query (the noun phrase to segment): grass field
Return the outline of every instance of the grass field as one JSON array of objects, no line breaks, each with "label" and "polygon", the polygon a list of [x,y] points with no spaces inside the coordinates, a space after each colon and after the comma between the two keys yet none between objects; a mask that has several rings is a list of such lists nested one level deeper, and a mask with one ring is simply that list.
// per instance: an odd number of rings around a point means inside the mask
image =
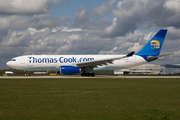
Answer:
[{"label": "grass field", "polygon": [[112,79],[108,78],[108,79],[93,78],[85,79],[81,78],[79,79],[0,79],[0,120],[176,120],[180,119],[180,79],[127,79],[129,78]]}]

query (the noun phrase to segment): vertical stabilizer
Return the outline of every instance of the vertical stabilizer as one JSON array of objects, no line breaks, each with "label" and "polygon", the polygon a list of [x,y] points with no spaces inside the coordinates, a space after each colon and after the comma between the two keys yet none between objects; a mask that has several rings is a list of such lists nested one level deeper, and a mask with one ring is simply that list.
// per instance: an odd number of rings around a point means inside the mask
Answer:
[{"label": "vertical stabilizer", "polygon": [[150,56],[158,56],[160,53],[161,49],[163,45],[164,40],[167,32],[167,29],[161,29],[161,31],[160,29],[158,33],[156,33],[156,34],[142,49],[138,52],[133,55],[138,55],[143,57],[143,58],[147,60],[147,57]]}]

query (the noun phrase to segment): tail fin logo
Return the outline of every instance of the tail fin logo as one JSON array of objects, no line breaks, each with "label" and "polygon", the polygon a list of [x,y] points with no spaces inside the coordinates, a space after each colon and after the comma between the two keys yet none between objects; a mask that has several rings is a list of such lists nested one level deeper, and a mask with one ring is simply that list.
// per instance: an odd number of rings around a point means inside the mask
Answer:
[{"label": "tail fin logo", "polygon": [[157,40],[153,40],[150,42],[150,46],[151,50],[155,52],[159,50],[161,45],[159,41]]}]

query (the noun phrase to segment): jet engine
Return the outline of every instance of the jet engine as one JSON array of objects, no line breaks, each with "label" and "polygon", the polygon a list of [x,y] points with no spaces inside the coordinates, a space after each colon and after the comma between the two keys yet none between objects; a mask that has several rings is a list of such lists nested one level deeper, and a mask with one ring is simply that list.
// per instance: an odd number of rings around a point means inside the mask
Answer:
[{"label": "jet engine", "polygon": [[73,74],[80,73],[80,68],[75,66],[60,66],[60,73],[66,75]]}]

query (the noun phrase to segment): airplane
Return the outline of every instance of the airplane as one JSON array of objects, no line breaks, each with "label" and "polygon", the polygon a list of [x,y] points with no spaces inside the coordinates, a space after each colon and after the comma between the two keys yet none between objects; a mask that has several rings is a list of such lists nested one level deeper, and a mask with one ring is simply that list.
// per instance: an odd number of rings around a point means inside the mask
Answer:
[{"label": "airplane", "polygon": [[25,55],[13,58],[12,59],[12,60],[7,62],[6,65],[14,69],[17,69],[27,71],[56,71],[60,73],[65,75],[81,73],[81,76],[94,76],[96,75],[92,72],[98,70],[113,70],[129,68],[150,62],[156,60],[165,56],[170,55],[170,54],[159,55],[167,32],[167,29],[160,29],[154,36],[138,53],[132,52],[126,55]]}]

